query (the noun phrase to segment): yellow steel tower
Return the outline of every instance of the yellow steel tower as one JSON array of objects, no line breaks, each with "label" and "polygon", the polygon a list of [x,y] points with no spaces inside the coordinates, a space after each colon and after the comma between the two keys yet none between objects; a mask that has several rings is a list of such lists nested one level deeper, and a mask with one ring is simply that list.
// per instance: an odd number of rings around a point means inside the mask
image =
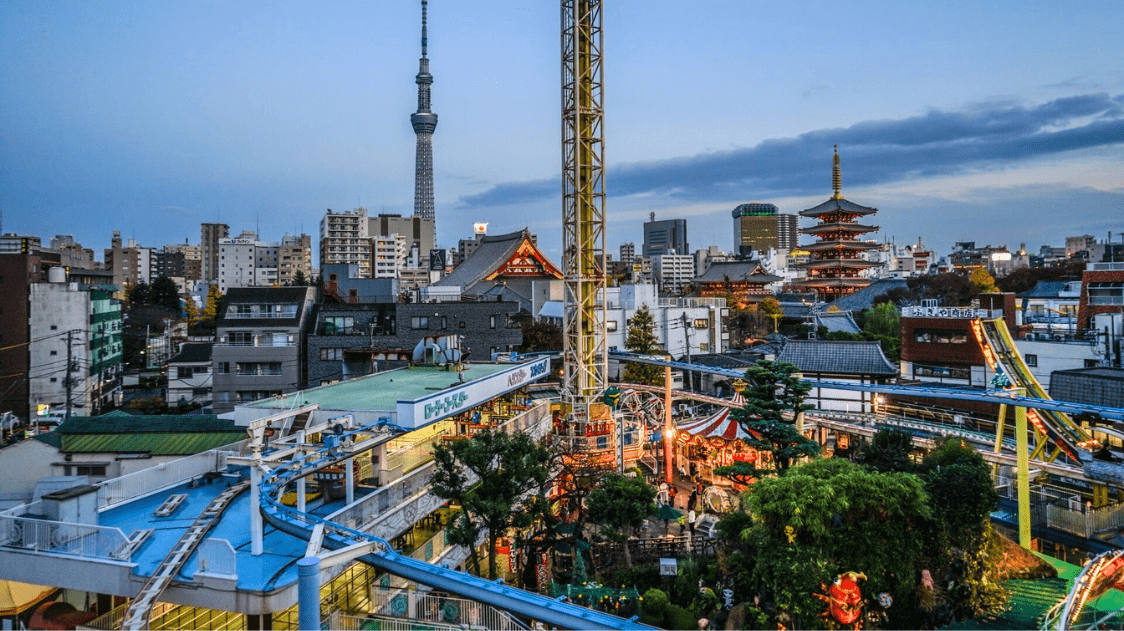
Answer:
[{"label": "yellow steel tower", "polygon": [[565,373],[563,387],[564,401],[570,405],[576,432],[583,433],[582,424],[605,412],[599,402],[604,393],[607,358],[604,297],[606,284],[605,263],[603,138],[602,5],[601,0],[562,0],[562,118],[563,184],[563,259],[566,305],[564,339]]}]

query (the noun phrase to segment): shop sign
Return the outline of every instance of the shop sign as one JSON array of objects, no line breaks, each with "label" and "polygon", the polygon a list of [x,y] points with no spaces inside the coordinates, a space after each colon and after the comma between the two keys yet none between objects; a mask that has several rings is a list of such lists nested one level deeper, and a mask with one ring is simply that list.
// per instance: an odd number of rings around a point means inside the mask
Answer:
[{"label": "shop sign", "polygon": [[446,414],[454,411],[461,407],[468,398],[467,393],[462,391],[457,393],[446,396],[431,403],[424,404],[424,418],[428,420],[439,414]]},{"label": "shop sign", "polygon": [[983,309],[967,308],[941,307],[933,307],[914,306],[903,308],[903,317],[929,318],[957,318],[968,319],[985,318],[989,316],[989,312]]}]

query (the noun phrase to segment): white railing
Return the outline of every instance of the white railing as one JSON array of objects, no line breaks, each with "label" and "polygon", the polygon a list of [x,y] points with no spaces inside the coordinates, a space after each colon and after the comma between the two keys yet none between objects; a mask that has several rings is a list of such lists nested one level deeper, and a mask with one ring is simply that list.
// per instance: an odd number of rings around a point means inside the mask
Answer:
[{"label": "white railing", "polygon": [[[491,630],[510,631],[523,628],[514,624],[508,615],[490,606],[470,600],[431,592],[411,589],[389,588],[376,588],[372,589],[372,613],[381,617],[426,622],[427,628],[433,625],[448,625],[454,628],[486,629]],[[383,630],[389,627],[379,625]]]},{"label": "white railing", "polygon": [[1097,534],[1117,529],[1124,528],[1124,504],[1118,504],[1095,509],[1087,506],[1074,508],[1048,504],[1046,512],[1047,526],[1089,539],[1094,538]]},{"label": "white railing", "polygon": [[[328,628],[340,631],[357,631],[370,628],[377,628],[383,631],[418,631],[422,628],[435,631],[463,631],[465,627],[458,625],[445,625],[428,622],[423,625],[408,620],[396,619],[389,619],[384,617],[372,618],[344,615],[337,611],[330,615]],[[377,620],[377,626],[371,626],[372,620]]]},{"label": "white railing", "polygon": [[536,440],[540,440],[549,434],[552,428],[552,418],[550,412],[550,402],[546,400],[539,400],[532,408],[509,420],[499,425],[499,429],[509,434],[524,433],[529,435]]},{"label": "white railing", "polygon": [[47,552],[87,558],[128,561],[131,548],[127,537],[119,528],[70,523],[24,517],[2,516],[0,520],[0,545],[19,548],[34,552]]},{"label": "white railing", "polygon": [[98,510],[104,510],[131,500],[182,484],[194,478],[225,469],[228,457],[238,455],[247,441],[242,441],[222,449],[216,449],[161,464],[124,476],[105,481],[98,486]]}]

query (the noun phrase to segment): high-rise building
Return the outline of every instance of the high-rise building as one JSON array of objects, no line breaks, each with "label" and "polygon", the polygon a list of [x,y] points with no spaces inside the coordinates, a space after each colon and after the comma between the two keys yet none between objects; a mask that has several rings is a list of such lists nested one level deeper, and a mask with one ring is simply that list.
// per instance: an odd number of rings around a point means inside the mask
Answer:
[{"label": "high-rise building", "polygon": [[113,283],[126,292],[128,288],[141,283],[151,283],[154,277],[153,272],[158,269],[156,258],[156,249],[139,246],[134,239],[129,239],[123,246],[120,231],[113,231],[113,236],[111,240],[111,248],[104,250],[104,262],[106,269],[113,272]]},{"label": "high-rise building", "polygon": [[429,254],[436,247],[435,234],[435,220],[431,218],[423,218],[418,216],[406,217],[396,214],[381,214],[369,219],[368,235],[373,236],[382,236],[399,235],[405,239],[407,253],[416,248],[418,261],[428,264]]},{"label": "high-rise building", "polygon": [[798,219],[797,215],[781,213],[777,215],[777,248],[790,251],[798,248],[799,241]]},{"label": "high-rise building", "polygon": [[681,295],[684,289],[695,276],[695,257],[690,254],[663,254],[652,257],[652,275],[657,281],[662,291],[668,294]]},{"label": "high-rise building", "polygon": [[411,117],[411,122],[416,135],[416,159],[414,216],[431,220],[435,219],[433,179],[432,137],[437,125],[437,115],[431,112],[430,91],[433,78],[429,71],[429,62],[427,55],[426,11],[427,1],[422,0],[422,28],[421,47],[422,53],[419,63],[419,71],[415,78],[418,89],[418,109]]},{"label": "high-rise building", "polygon": [[650,216],[650,221],[643,224],[644,239],[643,250],[644,256],[649,257],[666,254],[671,250],[676,254],[686,254],[690,252],[687,236],[687,227],[685,219],[673,219],[656,221],[654,211]]},{"label": "high-rise building", "polygon": [[755,202],[737,206],[732,213],[734,225],[734,252],[741,256],[748,256],[753,250],[763,254],[771,248],[791,250],[798,246],[798,219],[796,215],[778,213],[778,209],[774,204]]},{"label": "high-rise building", "polygon": [[619,250],[619,258],[620,262],[631,267],[631,265],[635,256],[635,245],[631,242],[621,243]]},{"label": "high-rise building", "polygon": [[734,252],[740,255],[747,256],[753,251],[764,252],[771,248],[778,248],[778,208],[774,204],[768,203],[753,202],[739,205],[733,210],[732,214],[734,225]]},{"label": "high-rise building", "polygon": [[307,280],[311,280],[312,273],[311,252],[311,237],[305,233],[298,236],[286,235],[282,238],[278,253],[278,269],[277,280],[279,285],[287,285],[292,283],[299,271]]},{"label": "high-rise building", "polygon": [[201,223],[201,230],[200,252],[202,261],[201,270],[201,279],[206,283],[212,284],[217,282],[219,266],[219,239],[229,238],[229,225],[220,223]]},{"label": "high-rise building", "polygon": [[369,223],[366,209],[361,207],[351,211],[336,213],[329,208],[320,223],[320,267],[335,264],[355,264],[357,268],[357,278],[371,278],[371,245],[369,237]]}]

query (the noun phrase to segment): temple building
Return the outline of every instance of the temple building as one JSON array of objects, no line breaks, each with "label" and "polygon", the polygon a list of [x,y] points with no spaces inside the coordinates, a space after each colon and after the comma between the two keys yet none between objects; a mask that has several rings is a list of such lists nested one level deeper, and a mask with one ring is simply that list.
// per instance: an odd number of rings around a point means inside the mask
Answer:
[{"label": "temple building", "polygon": [[877,231],[879,227],[859,224],[857,218],[877,213],[877,208],[858,205],[845,199],[841,193],[841,175],[838,151],[836,146],[833,162],[833,197],[813,208],[799,212],[799,216],[817,219],[819,223],[811,228],[800,229],[800,233],[814,235],[819,241],[801,248],[811,253],[811,260],[798,266],[806,271],[806,278],[792,283],[793,287],[803,291],[815,291],[821,300],[828,302],[852,293],[870,284],[872,280],[862,275],[863,271],[880,264],[862,259],[862,252],[877,247],[877,243],[859,240],[858,236],[865,233]]},{"label": "temple building", "polygon": [[449,300],[510,301],[517,302],[531,313],[537,313],[543,302],[551,300],[560,300],[562,296],[562,273],[537,247],[535,237],[526,229],[506,234],[482,237],[473,253],[451,273],[429,287],[420,289],[421,302]]}]

